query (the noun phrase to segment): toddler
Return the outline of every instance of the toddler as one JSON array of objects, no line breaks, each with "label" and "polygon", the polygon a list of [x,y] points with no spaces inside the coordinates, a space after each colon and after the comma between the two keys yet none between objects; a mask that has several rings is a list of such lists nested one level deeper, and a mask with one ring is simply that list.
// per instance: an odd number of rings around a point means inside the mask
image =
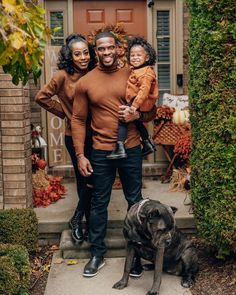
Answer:
[{"label": "toddler", "polygon": [[[156,59],[156,52],[148,42],[141,37],[135,37],[130,40],[128,50],[128,61],[132,70],[132,71],[127,83],[126,96],[126,101],[130,112],[133,113],[137,110],[141,112],[147,112],[151,110],[155,104],[158,96],[158,90],[156,76],[153,66],[155,65]],[[106,157],[109,159],[115,159],[126,158],[127,156],[124,146],[124,143],[127,137],[127,123],[119,122],[118,133],[118,139],[116,149]],[[155,151],[155,147],[150,138],[147,129],[141,121],[137,120],[136,119],[135,124],[140,133],[142,141],[142,155],[145,156]]]}]

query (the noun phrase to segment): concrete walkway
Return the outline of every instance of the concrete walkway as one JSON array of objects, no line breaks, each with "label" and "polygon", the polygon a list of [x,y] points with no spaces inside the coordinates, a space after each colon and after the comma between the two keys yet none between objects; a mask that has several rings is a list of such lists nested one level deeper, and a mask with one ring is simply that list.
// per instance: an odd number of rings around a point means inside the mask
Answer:
[{"label": "concrete walkway", "polygon": [[[79,263],[75,265],[67,265],[67,260],[63,260],[63,262],[59,264],[57,263],[60,256],[60,250],[54,254],[53,262],[52,263],[48,281],[44,295],[123,295],[145,295],[152,286],[153,278],[153,271],[145,271],[141,277],[137,279],[131,278],[129,280],[128,286],[122,290],[117,290],[112,288],[113,284],[120,280],[123,272],[124,262],[124,258],[106,258],[106,264],[94,278],[86,278],[82,276],[84,266],[88,260],[75,260]],[[160,291],[160,295],[191,295],[190,290],[182,287],[180,283],[181,278],[180,277],[168,275],[164,273],[162,277],[162,282]]]}]

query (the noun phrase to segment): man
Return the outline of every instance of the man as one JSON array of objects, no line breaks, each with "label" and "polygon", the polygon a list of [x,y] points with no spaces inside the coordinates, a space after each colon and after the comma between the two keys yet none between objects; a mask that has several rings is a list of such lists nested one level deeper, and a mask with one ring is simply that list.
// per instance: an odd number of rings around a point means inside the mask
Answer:
[{"label": "man", "polygon": [[[72,134],[75,148],[78,160],[78,167],[82,176],[89,176],[93,174],[94,187],[91,204],[91,212],[89,226],[89,240],[91,244],[91,259],[85,266],[83,276],[90,277],[96,275],[99,269],[104,266],[105,262],[103,257],[106,251],[104,240],[106,234],[107,222],[107,209],[110,199],[112,187],[116,176],[117,168],[121,180],[124,193],[129,208],[135,203],[142,199],[141,191],[142,179],[142,159],[140,143],[140,136],[133,122],[130,122],[140,118],[140,112],[130,114],[126,106],[123,107],[127,81],[131,71],[127,68],[119,69],[117,61],[117,43],[114,35],[110,32],[101,32],[95,38],[95,48],[98,58],[99,64],[96,68],[80,79],[77,85],[73,108],[72,123]],[[128,122],[128,135],[125,147],[127,155],[127,159],[110,160],[106,157],[116,147],[118,119]],[[93,131],[93,150],[91,158],[91,165],[88,159],[84,155],[84,144],[86,129],[86,122],[89,110],[91,114],[91,124]],[[143,116],[143,121],[149,121],[154,118],[156,109],[154,108],[151,112]],[[137,276],[140,276],[140,260],[135,265],[139,267]]]}]

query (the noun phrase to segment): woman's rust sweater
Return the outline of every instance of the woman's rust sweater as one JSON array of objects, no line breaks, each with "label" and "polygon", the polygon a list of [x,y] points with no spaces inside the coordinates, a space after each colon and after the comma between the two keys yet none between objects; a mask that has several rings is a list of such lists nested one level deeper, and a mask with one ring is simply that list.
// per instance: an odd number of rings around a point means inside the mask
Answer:
[{"label": "woman's rust sweater", "polygon": [[[88,107],[90,108],[92,120],[91,125],[93,132],[93,149],[112,151],[115,147],[117,141],[118,129],[118,116],[119,106],[124,105],[125,103],[125,98],[127,81],[130,74],[130,69],[126,68],[118,69],[116,65],[111,68],[104,68],[100,66],[97,67],[79,80],[76,87],[72,119],[72,132],[73,140],[77,156],[84,153],[84,142],[86,130],[86,120],[88,113]],[[140,136],[133,122],[128,124],[128,136],[125,144],[126,148],[131,148],[140,144]],[[155,108],[145,119],[145,121],[151,121],[155,116]]]},{"label": "woman's rust sweater", "polygon": [[[81,77],[85,75],[86,72],[77,70],[75,68],[75,73],[71,75],[64,70],[58,70],[47,84],[44,85],[40,91],[36,94],[35,100],[38,104],[46,110],[63,119],[66,118],[66,123],[65,134],[71,136],[71,124],[72,110],[76,83]],[[57,95],[59,101],[55,100],[52,96]]]}]

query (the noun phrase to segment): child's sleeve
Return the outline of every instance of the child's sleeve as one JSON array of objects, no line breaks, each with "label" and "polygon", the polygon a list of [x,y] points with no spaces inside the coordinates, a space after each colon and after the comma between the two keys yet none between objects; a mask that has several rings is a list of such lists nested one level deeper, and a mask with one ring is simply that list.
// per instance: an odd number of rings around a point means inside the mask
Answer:
[{"label": "child's sleeve", "polygon": [[140,86],[139,85],[139,90],[137,95],[132,104],[132,106],[138,109],[140,108],[146,99],[148,99],[149,94],[151,89],[152,83],[155,81],[156,77],[154,71],[147,70],[145,73],[145,74],[138,78],[138,82]]}]

